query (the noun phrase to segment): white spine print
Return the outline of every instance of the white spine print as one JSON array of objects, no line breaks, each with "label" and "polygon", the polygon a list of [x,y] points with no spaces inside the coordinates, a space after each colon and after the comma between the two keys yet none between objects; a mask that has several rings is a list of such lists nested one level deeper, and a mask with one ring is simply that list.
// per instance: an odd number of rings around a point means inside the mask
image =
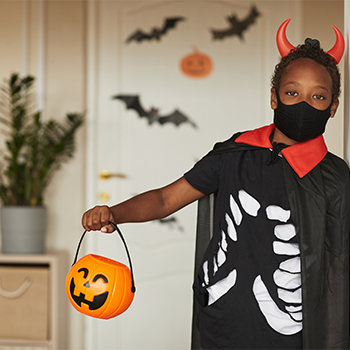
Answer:
[{"label": "white spine print", "polygon": [[278,241],[275,241],[273,244],[273,249],[276,254],[283,255],[298,255],[300,252],[298,244],[287,243]]},{"label": "white spine print", "polygon": [[301,266],[300,257],[293,257],[295,258],[288,259],[282,262],[281,261],[280,267],[279,265],[280,270],[287,271],[291,273],[301,273]]},{"label": "white spine print", "polygon": [[266,208],[266,212],[268,219],[273,220],[278,220],[282,222],[286,222],[289,220],[290,216],[290,211],[288,210],[286,210],[278,206],[274,205],[271,205]]},{"label": "white spine print", "polygon": [[277,286],[280,287],[285,288],[290,290],[298,288],[301,286],[301,281],[300,274],[298,273],[292,273],[278,269],[274,272],[273,278]]},{"label": "white spine print", "polygon": [[302,306],[301,305],[297,307],[293,306],[286,306],[286,310],[292,313],[294,313],[298,312],[302,310]]},{"label": "white spine print", "polygon": [[296,236],[295,226],[291,224],[286,224],[282,225],[277,225],[274,230],[274,232],[275,236],[281,240],[286,241],[288,241],[295,236]]},{"label": "white spine print", "polygon": [[301,288],[298,289],[294,291],[288,291],[284,289],[279,288],[277,289],[279,298],[287,303],[291,303],[295,304],[297,303],[301,304],[302,301]]}]

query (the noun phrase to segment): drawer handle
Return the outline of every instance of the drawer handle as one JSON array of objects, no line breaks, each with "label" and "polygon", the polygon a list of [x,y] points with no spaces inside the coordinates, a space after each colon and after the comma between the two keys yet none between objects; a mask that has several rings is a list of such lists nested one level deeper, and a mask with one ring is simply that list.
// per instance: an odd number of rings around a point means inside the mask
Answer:
[{"label": "drawer handle", "polygon": [[0,296],[5,297],[3,298],[13,299],[19,297],[26,292],[26,291],[32,283],[31,279],[30,278],[26,278],[22,285],[16,290],[11,292],[9,291],[3,290],[1,282],[1,277],[0,280]]}]

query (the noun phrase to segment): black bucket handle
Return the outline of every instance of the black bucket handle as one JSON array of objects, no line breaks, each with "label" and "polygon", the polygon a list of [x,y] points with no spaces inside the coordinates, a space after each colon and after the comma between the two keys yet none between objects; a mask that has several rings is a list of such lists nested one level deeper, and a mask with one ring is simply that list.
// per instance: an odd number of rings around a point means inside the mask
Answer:
[{"label": "black bucket handle", "polygon": [[[124,245],[127,255],[129,261],[131,276],[131,280],[132,284],[131,291],[133,293],[135,293],[136,289],[134,281],[134,277],[131,259],[126,243],[122,234],[120,230],[114,222],[109,221],[109,224],[113,226],[113,227],[118,233]],[[79,251],[83,240],[87,232],[87,230],[85,230],[80,239],[75,256],[72,266],[77,262]]]}]

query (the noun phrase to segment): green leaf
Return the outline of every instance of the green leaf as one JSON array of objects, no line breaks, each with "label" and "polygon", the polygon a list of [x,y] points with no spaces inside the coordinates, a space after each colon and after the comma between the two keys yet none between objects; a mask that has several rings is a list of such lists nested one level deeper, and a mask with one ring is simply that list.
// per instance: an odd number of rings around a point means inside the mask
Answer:
[{"label": "green leaf", "polygon": [[6,148],[3,156],[0,160],[0,199],[3,204],[10,205],[43,205],[44,192],[54,174],[61,165],[73,156],[75,148],[75,133],[85,120],[85,113],[68,113],[62,122],[53,119],[45,121],[41,120],[41,112],[35,110],[34,94],[32,92],[35,78],[31,76],[21,77],[14,72],[0,89],[0,122],[6,129],[0,130],[2,134],[6,136],[4,141]]}]

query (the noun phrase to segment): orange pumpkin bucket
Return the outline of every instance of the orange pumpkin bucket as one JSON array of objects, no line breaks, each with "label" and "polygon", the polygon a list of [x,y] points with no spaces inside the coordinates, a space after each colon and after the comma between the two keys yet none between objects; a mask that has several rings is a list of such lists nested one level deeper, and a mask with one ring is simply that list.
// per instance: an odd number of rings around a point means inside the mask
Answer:
[{"label": "orange pumpkin bucket", "polygon": [[83,239],[87,231],[84,232],[80,240],[72,267],[68,273],[65,286],[68,298],[75,309],[84,314],[96,318],[107,319],[115,317],[127,310],[132,303],[136,289],[134,282],[131,260],[125,241],[119,229],[114,223],[110,222],[120,236],[125,247],[129,261],[130,269],[125,265],[112,259],[93,254],[88,254],[77,261],[79,250]]}]

